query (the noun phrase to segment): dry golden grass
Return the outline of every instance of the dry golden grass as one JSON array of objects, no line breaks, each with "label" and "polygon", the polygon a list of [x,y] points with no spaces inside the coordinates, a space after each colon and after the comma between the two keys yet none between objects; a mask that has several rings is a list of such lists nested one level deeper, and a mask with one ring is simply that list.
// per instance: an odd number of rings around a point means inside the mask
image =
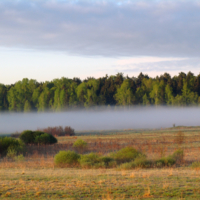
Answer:
[{"label": "dry golden grass", "polygon": [[[67,198],[76,199],[141,199],[145,198],[152,199],[169,199],[169,197],[176,199],[183,198],[189,199],[190,196],[193,199],[199,199],[200,197],[199,185],[200,177],[200,171],[197,171],[185,168],[173,169],[173,175],[169,176],[171,169],[167,169],[129,170],[124,173],[114,169],[106,169],[103,174],[101,169],[92,170],[78,169],[21,169],[9,168],[9,169],[0,169],[0,188],[1,198],[20,199],[38,198],[41,199],[65,199]],[[131,175],[134,174],[134,179]]]},{"label": "dry golden grass", "polygon": [[[24,161],[15,162],[4,158],[0,160],[0,195],[1,199],[31,199],[35,198],[40,199],[129,199],[182,199],[200,199],[200,169],[193,170],[187,166],[193,161],[200,161],[200,128],[182,128],[139,132],[131,130],[118,132],[114,135],[94,135],[67,137],[59,137],[57,145],[43,146],[28,146]],[[119,170],[115,168],[111,169],[83,169],[57,168],[53,163],[54,155],[60,150],[73,150],[73,142],[80,138],[84,140],[88,143],[88,152],[97,152],[102,155],[122,148],[126,146],[131,146],[141,151],[147,155],[149,159],[153,159],[172,154],[175,150],[180,148],[184,150],[184,161],[181,168],[147,169],[147,170],[138,169],[132,170]]]},{"label": "dry golden grass", "polygon": [[199,155],[200,147],[200,127],[179,127],[181,128],[167,129],[157,130],[143,131],[145,132],[132,130],[115,132],[110,132],[106,135],[94,135],[74,136],[70,137],[68,136],[62,137],[58,137],[58,144],[44,146],[37,146],[33,145],[27,146],[27,156],[33,156],[35,153],[36,157],[45,156],[53,156],[61,150],[75,150],[73,147],[73,143],[78,139],[82,139],[88,143],[87,152],[97,152],[102,154],[106,154],[110,152],[118,150],[127,146],[131,146],[141,151],[147,155],[149,159],[154,159],[172,154],[176,150],[180,148],[184,150],[185,155],[184,155],[186,162],[191,162],[196,160],[200,160],[200,153]]}]

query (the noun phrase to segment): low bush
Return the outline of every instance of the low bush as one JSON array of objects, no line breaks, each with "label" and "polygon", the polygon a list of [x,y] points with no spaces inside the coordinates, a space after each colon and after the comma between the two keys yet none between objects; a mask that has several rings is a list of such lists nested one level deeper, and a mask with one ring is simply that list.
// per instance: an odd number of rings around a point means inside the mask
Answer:
[{"label": "low bush", "polygon": [[130,162],[122,163],[122,164],[118,166],[118,169],[123,170],[127,170],[136,168],[135,167],[135,166],[133,162],[134,161]]},{"label": "low bush", "polygon": [[102,161],[100,156],[96,153],[89,153],[91,154],[81,155],[81,157],[79,161],[81,166],[81,167],[86,168],[94,168],[105,167],[105,165],[103,161]]},{"label": "low bush", "polygon": [[40,131],[48,133],[54,136],[73,136],[75,135],[74,130],[75,129],[73,129],[69,126],[65,126],[64,128],[61,126],[56,126],[54,127],[50,127],[43,129],[38,129],[38,131]]},{"label": "low bush", "polygon": [[75,166],[79,165],[79,163],[80,155],[73,151],[67,150],[69,151],[59,151],[59,153],[55,155],[54,159],[54,163],[58,166]]},{"label": "low bush", "polygon": [[20,137],[21,140],[26,144],[32,144],[34,142],[35,138],[34,132],[30,130],[26,130],[22,132],[19,137]]},{"label": "low bush", "polygon": [[57,139],[53,136],[51,134],[45,133],[43,134],[42,134],[38,136],[36,136],[35,141],[36,144],[52,144],[57,143]]},{"label": "low bush", "polygon": [[[54,157],[54,161],[56,165],[61,166],[70,166],[79,165],[83,168],[104,168],[117,167],[120,169],[127,169],[142,168],[159,167],[157,168],[166,167],[171,167],[183,158],[183,151],[179,150],[175,151],[172,155],[155,160],[148,160],[146,156],[140,152],[131,147],[127,147],[125,148],[120,150],[117,152],[109,154],[111,155],[102,156],[98,154],[93,152],[88,154],[82,155],[80,155],[73,151],[61,151]],[[199,163],[195,163],[191,166],[194,168],[200,167],[200,162]]]},{"label": "low bush", "polygon": [[200,161],[195,161],[197,162],[193,162],[191,165],[191,168],[196,169],[200,169]]},{"label": "low bush", "polygon": [[107,156],[101,156],[96,153],[89,153],[91,154],[82,155],[79,161],[81,166],[81,167],[86,168],[106,168],[116,166],[116,163],[111,157]]},{"label": "low bush", "polygon": [[2,155],[6,155],[6,154],[10,155],[13,154],[17,155],[16,154],[23,151],[24,149],[24,143],[21,141],[17,139],[9,137],[1,137],[0,140],[0,154]]},{"label": "low bush", "polygon": [[27,130],[23,132],[22,132],[20,136],[20,139],[26,144],[52,144],[57,143],[57,139],[55,137],[50,134],[40,131],[33,131]]},{"label": "low bush", "polygon": [[116,166],[116,162],[113,160],[114,159],[108,156],[103,156],[102,155],[101,160],[104,164],[105,167],[111,167]]},{"label": "low bush", "polygon": [[184,160],[184,154],[183,150],[179,149],[177,150],[172,154],[172,158],[175,159],[176,163],[181,164]]},{"label": "low bush", "polygon": [[25,156],[24,158],[23,154],[21,154],[19,155],[14,157],[14,159],[16,162],[20,162],[25,161]]},{"label": "low bush", "polygon": [[148,168],[152,166],[152,162],[149,160],[147,160],[146,156],[140,155],[142,156],[138,156],[137,159],[136,157],[134,161],[128,162],[122,164],[117,168],[122,169],[127,169],[142,168]]},{"label": "low bush", "polygon": [[6,156],[8,157],[6,158],[10,158],[13,159],[16,155],[17,157],[17,153],[16,148],[15,150],[12,146],[11,148],[8,148]]},{"label": "low bush", "polygon": [[134,161],[133,162],[133,163],[136,169],[137,168],[148,168],[152,166],[152,161],[151,160],[147,160],[146,156],[142,155],[137,157],[136,157]]},{"label": "low bush", "polygon": [[132,161],[137,157],[144,154],[142,154],[142,153],[131,147],[126,147],[116,152],[111,154],[111,157],[119,164]]},{"label": "low bush", "polygon": [[87,151],[87,146],[88,146],[87,142],[83,141],[85,140],[79,139],[77,140],[73,143],[73,148],[80,153],[83,153]]},{"label": "low bush", "polygon": [[155,161],[155,166],[160,168],[161,167],[169,167],[173,166],[176,162],[176,160],[171,156],[167,156],[169,157],[164,157],[159,159]]}]

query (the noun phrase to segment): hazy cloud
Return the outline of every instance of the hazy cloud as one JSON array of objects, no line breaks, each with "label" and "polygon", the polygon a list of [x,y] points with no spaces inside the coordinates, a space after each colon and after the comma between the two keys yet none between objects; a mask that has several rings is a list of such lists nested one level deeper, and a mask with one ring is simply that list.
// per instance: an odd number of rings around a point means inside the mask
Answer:
[{"label": "hazy cloud", "polygon": [[155,61],[157,60],[151,62],[131,63],[124,64],[118,65],[113,65],[113,68],[119,71],[126,72],[139,72],[143,71],[144,72],[157,71],[161,72],[178,71],[191,71],[200,69],[200,59],[198,58],[190,58],[178,59],[178,57],[176,61],[176,59],[168,60],[168,59],[161,61]]},{"label": "hazy cloud", "polygon": [[177,1],[164,0],[156,1],[132,1],[128,0],[122,1],[86,0],[82,1],[74,0],[65,1],[61,0],[31,0],[27,1],[23,0],[1,0],[0,5],[0,46],[29,48],[64,51],[71,54],[82,55],[119,56],[135,56],[139,55],[154,56],[199,56],[200,44],[200,4],[196,1],[177,0]]}]

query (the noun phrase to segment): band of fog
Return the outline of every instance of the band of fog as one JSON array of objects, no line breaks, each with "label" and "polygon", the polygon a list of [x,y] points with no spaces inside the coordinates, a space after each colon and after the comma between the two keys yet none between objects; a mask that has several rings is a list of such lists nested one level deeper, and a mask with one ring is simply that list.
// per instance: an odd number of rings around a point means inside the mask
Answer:
[{"label": "band of fog", "polygon": [[106,109],[98,108],[86,110],[80,110],[64,112],[59,112],[55,113],[51,112],[39,113],[0,113],[0,133],[12,133],[17,131],[20,132],[24,130],[35,130],[38,128],[46,128],[49,126],[71,126],[75,131],[98,130],[106,130],[129,129],[136,129],[157,128],[161,128],[172,127],[173,123],[177,126],[183,125],[184,126],[200,126],[200,108],[196,107],[175,108],[173,107],[151,107],[147,108],[143,107],[134,107],[130,108],[112,108]]}]

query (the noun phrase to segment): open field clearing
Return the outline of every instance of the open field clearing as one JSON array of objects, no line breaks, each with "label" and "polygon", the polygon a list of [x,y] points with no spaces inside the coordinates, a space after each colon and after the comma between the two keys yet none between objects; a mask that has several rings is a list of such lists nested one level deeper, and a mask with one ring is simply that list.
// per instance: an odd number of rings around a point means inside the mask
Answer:
[{"label": "open field clearing", "polygon": [[[0,195],[1,199],[147,199],[200,199],[200,165],[196,168],[191,168],[192,161],[200,161],[200,127],[175,127],[177,128],[154,130],[134,130],[112,131],[107,131],[84,133],[79,133],[74,136],[57,137],[59,143],[51,145],[27,145],[23,160],[13,160],[6,157],[0,159]],[[146,169],[138,168],[126,170],[118,167],[91,169],[84,169],[79,166],[72,168],[60,168],[54,164],[54,156],[61,150],[75,150],[73,144],[77,139],[81,139],[87,142],[88,146],[83,155],[92,152],[96,152],[100,155],[107,155],[111,152],[130,146],[146,154],[148,159],[158,159],[172,154],[176,150],[181,148],[184,152],[184,160],[180,163],[170,167],[156,168],[155,167]]]},{"label": "open field clearing", "polygon": [[55,155],[58,151],[63,150],[73,150],[73,143],[78,139],[82,139],[88,143],[87,153],[91,152],[95,152],[103,154],[118,150],[127,146],[131,146],[141,151],[146,154],[149,158],[153,159],[162,156],[166,156],[172,153],[176,150],[180,148],[184,150],[185,156],[185,160],[189,162],[200,160],[200,127],[176,127],[176,128],[153,130],[134,130],[112,131],[104,131],[92,132],[78,133],[77,136],[67,137],[58,137],[58,143],[54,145],[39,146],[31,145],[27,146],[27,156],[35,154],[36,155],[49,156]]}]

